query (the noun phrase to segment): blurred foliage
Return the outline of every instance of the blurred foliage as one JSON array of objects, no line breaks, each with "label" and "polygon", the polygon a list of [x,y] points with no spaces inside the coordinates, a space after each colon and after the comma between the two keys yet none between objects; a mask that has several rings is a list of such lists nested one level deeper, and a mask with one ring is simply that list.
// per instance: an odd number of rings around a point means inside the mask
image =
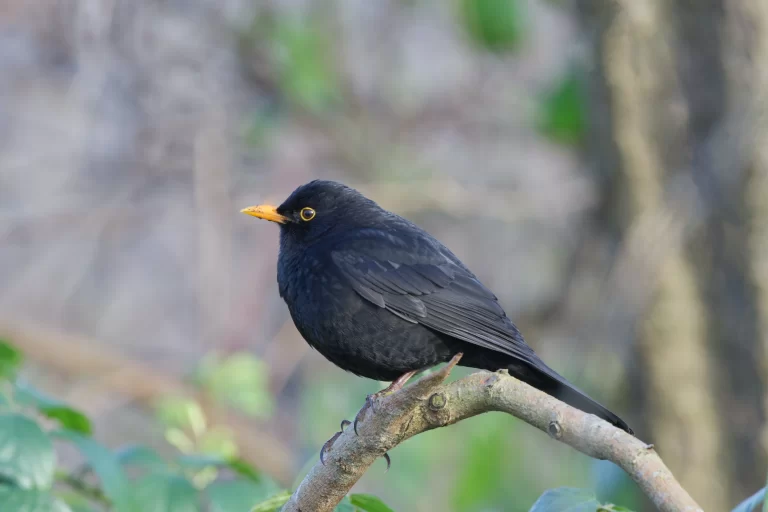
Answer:
[{"label": "blurred foliage", "polygon": [[632,512],[627,508],[610,504],[601,504],[593,492],[584,489],[580,489],[561,487],[562,488],[552,489],[547,491],[536,501],[529,512],[607,512],[611,511],[620,512]]},{"label": "blurred foliage", "polygon": [[198,371],[197,379],[203,388],[223,403],[227,403],[249,415],[262,418],[267,418],[271,415],[274,405],[268,389],[268,370],[265,363],[248,353],[236,353],[224,358],[214,355],[207,356],[203,361]]},{"label": "blurred foliage", "polygon": [[[241,51],[248,55],[258,55],[258,61],[267,65],[259,65],[260,71],[269,75],[268,80],[277,82],[277,88],[291,104],[314,113],[322,113],[340,100],[339,82],[335,67],[333,42],[329,35],[330,31],[322,26],[323,16],[294,16],[266,11],[254,19],[247,31],[241,35]],[[259,118],[251,137],[260,140],[265,134],[264,128],[269,125],[261,124],[268,118]]]},{"label": "blurred foliage", "polygon": [[[291,496],[236,455],[236,448],[228,437],[216,433],[217,442],[206,441],[217,431],[211,429],[200,405],[188,399],[170,398],[158,404],[158,417],[167,427],[166,438],[182,452],[169,460],[147,446],[131,446],[115,451],[104,446],[91,437],[91,423],[84,414],[33,389],[16,378],[22,359],[20,352],[5,341],[0,352],[0,365],[4,370],[5,400],[0,408],[0,503],[2,512],[219,512],[277,511]],[[337,509],[348,512],[386,512],[392,510],[375,496],[351,494]],[[58,468],[54,441],[71,445],[79,451],[85,462],[77,469]],[[250,376],[256,367],[262,373],[262,368],[244,355],[226,359],[223,367]],[[204,373],[215,381],[219,365],[211,363]],[[52,420],[55,426],[49,429],[42,419]],[[226,383],[241,382],[236,375],[233,381],[223,379]]]},{"label": "blurred foliage", "polygon": [[13,347],[7,341],[0,339],[0,378],[6,379],[8,378],[12,378],[22,362],[22,355]]},{"label": "blurred foliage", "polygon": [[307,20],[293,19],[280,19],[277,24],[273,42],[280,66],[280,74],[284,89],[291,99],[303,107],[315,112],[326,110],[338,97],[338,85],[331,57],[331,45],[326,32],[320,30]]},{"label": "blurred foliage", "polygon": [[577,72],[570,72],[559,81],[548,91],[544,94],[540,101],[540,109],[538,125],[541,132],[554,141],[568,145],[578,145],[583,141],[587,128],[587,117],[586,92],[582,81]]},{"label": "blurred foliage", "polygon": [[460,12],[463,25],[474,42],[484,49],[495,52],[501,52],[516,48],[523,39],[524,31],[524,24],[522,6],[518,0],[460,0]]},{"label": "blurred foliage", "polygon": [[742,502],[733,509],[732,512],[759,512],[762,507],[762,512],[768,512],[768,501],[766,498],[766,494],[768,491],[768,487],[765,487],[754,494]]}]

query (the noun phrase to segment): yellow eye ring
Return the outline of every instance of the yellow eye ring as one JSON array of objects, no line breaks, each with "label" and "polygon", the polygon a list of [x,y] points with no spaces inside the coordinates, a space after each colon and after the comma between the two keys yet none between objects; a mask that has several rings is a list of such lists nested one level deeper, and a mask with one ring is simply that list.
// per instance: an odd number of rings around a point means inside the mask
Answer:
[{"label": "yellow eye ring", "polygon": [[303,221],[310,221],[315,217],[316,213],[314,209],[308,207],[304,207],[300,212],[300,216]]}]

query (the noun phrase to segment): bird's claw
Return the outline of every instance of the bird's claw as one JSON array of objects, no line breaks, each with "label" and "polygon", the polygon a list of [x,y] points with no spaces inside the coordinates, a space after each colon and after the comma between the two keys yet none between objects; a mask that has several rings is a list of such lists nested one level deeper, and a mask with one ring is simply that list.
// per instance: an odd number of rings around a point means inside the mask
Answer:
[{"label": "bird's claw", "polygon": [[320,460],[322,465],[325,465],[325,454],[330,450],[334,443],[343,432],[343,428],[342,431],[336,433],[325,443],[321,449],[320,454]]},{"label": "bird's claw", "polygon": [[338,438],[351,423],[349,420],[343,419],[340,425],[340,431],[334,434],[323,446],[320,453],[320,460],[323,465],[325,465],[325,454],[330,450],[334,443]]},{"label": "bird's claw", "polygon": [[367,395],[365,403],[356,416],[354,420],[353,425],[354,431],[356,435],[359,435],[357,426],[359,422],[366,413],[368,409],[375,413],[376,411],[375,406],[376,400],[379,396],[381,392],[379,393],[371,394]]}]

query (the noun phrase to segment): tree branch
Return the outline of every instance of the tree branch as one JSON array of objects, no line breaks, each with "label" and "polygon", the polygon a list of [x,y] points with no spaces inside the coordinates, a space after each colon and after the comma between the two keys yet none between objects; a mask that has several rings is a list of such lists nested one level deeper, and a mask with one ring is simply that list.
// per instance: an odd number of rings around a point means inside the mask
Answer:
[{"label": "tree branch", "polygon": [[614,462],[628,473],[660,511],[667,512],[703,512],[701,508],[678,483],[651,446],[598,418],[571,407],[512,377],[504,370],[495,373],[479,372],[448,384],[443,383],[458,359],[398,392],[378,400],[374,412],[368,410],[358,427],[359,437],[350,427],[341,433],[325,455],[325,465],[318,462],[300,484],[282,512],[327,512],[334,508],[375,460],[410,437],[435,428],[446,426],[482,413],[492,411],[506,412],[547,433],[552,437],[591,457]]}]

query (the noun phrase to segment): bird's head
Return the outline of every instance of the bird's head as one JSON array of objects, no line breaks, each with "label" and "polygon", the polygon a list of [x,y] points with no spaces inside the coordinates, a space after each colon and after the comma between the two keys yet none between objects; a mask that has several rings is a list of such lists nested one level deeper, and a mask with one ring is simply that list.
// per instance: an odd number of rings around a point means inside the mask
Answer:
[{"label": "bird's head", "polygon": [[378,205],[355,190],[338,182],[322,180],[316,180],[298,187],[279,207],[265,204],[245,208],[240,212],[262,219],[279,223],[282,236],[298,241],[309,242],[337,228],[344,228],[372,221],[371,217],[385,212]]}]

